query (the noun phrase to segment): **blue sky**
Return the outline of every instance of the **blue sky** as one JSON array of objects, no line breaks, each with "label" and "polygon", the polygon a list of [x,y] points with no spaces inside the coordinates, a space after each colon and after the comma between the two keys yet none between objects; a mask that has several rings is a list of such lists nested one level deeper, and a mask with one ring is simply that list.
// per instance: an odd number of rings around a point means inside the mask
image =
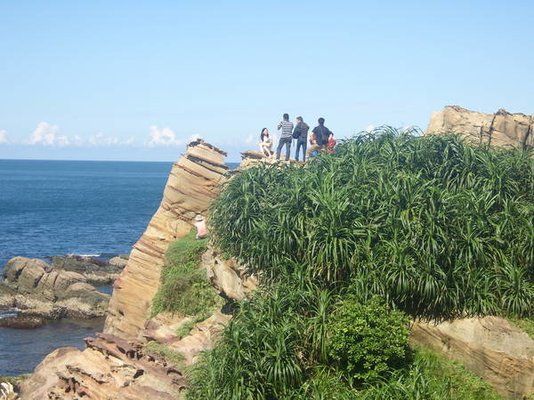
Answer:
[{"label": "blue sky", "polygon": [[489,113],[503,107],[510,111],[534,114],[534,3],[527,1],[306,1],[107,1],[1,0],[0,11],[0,158],[143,160],[176,160],[190,138],[197,135],[229,152],[230,161],[238,160],[240,151],[256,147],[261,127],[275,128],[282,114],[287,111],[292,119],[300,114],[312,125],[321,115],[337,137],[349,136],[368,127],[382,125],[426,127],[431,113],[451,104]]}]

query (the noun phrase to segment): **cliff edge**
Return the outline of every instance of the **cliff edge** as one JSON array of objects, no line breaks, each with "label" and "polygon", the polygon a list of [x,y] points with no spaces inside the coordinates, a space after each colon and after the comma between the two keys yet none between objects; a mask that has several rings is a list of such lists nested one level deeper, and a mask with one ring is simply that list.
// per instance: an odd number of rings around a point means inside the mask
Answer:
[{"label": "cliff edge", "polygon": [[192,227],[191,222],[197,213],[206,213],[211,201],[215,198],[228,170],[224,162],[226,153],[203,141],[199,140],[189,144],[186,152],[173,166],[164,190],[162,202],[150,222],[146,230],[134,246],[125,268],[115,283],[104,329],[105,333],[128,339],[137,337],[148,319],[152,300],[159,287],[165,252],[170,243],[188,233]]}]

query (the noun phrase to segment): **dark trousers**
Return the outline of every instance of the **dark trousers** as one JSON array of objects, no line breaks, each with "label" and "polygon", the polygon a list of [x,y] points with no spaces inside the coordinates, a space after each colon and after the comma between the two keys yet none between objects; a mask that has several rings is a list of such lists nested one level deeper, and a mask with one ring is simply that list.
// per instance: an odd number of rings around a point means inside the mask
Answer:
[{"label": "dark trousers", "polygon": [[284,144],[286,145],[286,156],[285,160],[288,161],[290,157],[290,153],[292,141],[292,137],[289,137],[285,138],[280,138],[276,152],[276,160],[280,159],[280,156],[281,150]]},{"label": "dark trousers", "polygon": [[306,161],[306,155],[307,143],[307,139],[305,138],[301,138],[297,139],[296,149],[295,158],[298,162],[299,160],[299,155],[300,149],[302,146],[303,160],[304,161]]}]

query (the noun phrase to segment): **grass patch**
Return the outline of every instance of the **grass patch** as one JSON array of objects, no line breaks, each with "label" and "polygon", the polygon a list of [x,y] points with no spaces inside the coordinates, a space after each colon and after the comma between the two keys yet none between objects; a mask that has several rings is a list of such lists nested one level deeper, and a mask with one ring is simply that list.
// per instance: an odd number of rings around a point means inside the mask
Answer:
[{"label": "grass patch", "polygon": [[180,338],[187,336],[197,323],[203,321],[209,317],[209,313],[201,313],[182,323],[176,330],[176,335]]},{"label": "grass patch", "polygon": [[516,326],[528,334],[531,339],[534,339],[534,318],[515,318],[511,317],[513,318],[508,318],[509,322]]},{"label": "grass patch", "polygon": [[165,266],[162,271],[161,286],[153,301],[152,312],[153,316],[163,312],[177,313],[184,316],[208,315],[214,307],[220,303],[219,297],[209,283],[204,270],[198,268],[201,255],[207,248],[207,239],[196,240],[193,230],[185,237],[177,240],[169,246],[165,256]]},{"label": "grass patch", "polygon": [[169,362],[177,366],[182,367],[184,362],[185,358],[181,352],[175,351],[168,347],[163,344],[159,343],[155,341],[151,341],[146,345],[146,349],[154,353],[159,355]]},{"label": "grass patch", "polygon": [[381,384],[372,386],[362,391],[358,397],[364,400],[414,400],[419,399],[434,400],[451,399],[474,400],[498,400],[503,399],[488,384],[456,362],[450,361],[440,355],[425,349],[416,349],[414,362],[404,370],[396,372]]}]

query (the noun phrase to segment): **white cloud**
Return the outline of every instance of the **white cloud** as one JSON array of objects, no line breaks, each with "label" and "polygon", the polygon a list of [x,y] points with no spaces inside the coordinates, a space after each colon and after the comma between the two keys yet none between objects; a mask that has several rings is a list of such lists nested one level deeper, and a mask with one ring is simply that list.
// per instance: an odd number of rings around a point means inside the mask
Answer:
[{"label": "white cloud", "polygon": [[88,138],[88,143],[93,146],[108,146],[125,145],[129,145],[133,144],[134,140],[133,138],[121,139],[117,137],[113,136],[108,136],[100,132]]},{"label": "white cloud", "polygon": [[7,137],[7,132],[4,130],[0,130],[0,144],[4,144],[9,142],[8,135]]},{"label": "white cloud", "polygon": [[27,143],[32,145],[39,144],[49,146],[66,146],[70,144],[69,139],[65,136],[59,134],[59,127],[56,125],[52,125],[44,121],[43,121],[38,124],[36,129],[32,133],[31,137]]},{"label": "white cloud", "polygon": [[245,143],[248,145],[252,144],[254,141],[254,136],[251,134],[247,136],[245,140]]},{"label": "white cloud", "polygon": [[79,136],[80,135],[75,135],[70,142],[71,142],[72,145],[77,146],[83,146],[84,142],[84,139]]},{"label": "white cloud", "polygon": [[183,142],[176,138],[176,133],[169,128],[161,128],[161,129],[157,126],[151,126],[149,134],[151,139],[147,142],[149,146],[177,146],[183,144]]}]

